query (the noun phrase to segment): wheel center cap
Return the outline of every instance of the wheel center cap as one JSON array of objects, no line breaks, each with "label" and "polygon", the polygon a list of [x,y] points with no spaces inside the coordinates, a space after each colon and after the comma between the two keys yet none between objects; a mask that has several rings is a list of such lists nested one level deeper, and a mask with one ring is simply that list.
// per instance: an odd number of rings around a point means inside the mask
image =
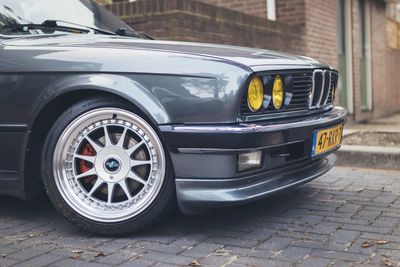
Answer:
[{"label": "wheel center cap", "polygon": [[96,171],[97,175],[106,182],[110,182],[114,183],[119,182],[124,179],[128,175],[131,168],[130,160],[130,156],[123,150],[119,148],[115,147],[110,147],[104,149],[98,153],[94,164]]},{"label": "wheel center cap", "polygon": [[121,167],[121,163],[118,159],[114,158],[109,158],[104,162],[104,166],[107,172],[108,172],[113,174],[119,171]]}]

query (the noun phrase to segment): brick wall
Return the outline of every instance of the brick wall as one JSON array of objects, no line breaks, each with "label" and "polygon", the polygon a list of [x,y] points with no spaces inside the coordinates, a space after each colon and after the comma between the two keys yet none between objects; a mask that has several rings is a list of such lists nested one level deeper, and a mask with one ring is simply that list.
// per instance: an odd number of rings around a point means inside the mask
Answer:
[{"label": "brick wall", "polygon": [[135,2],[127,2],[115,3],[108,6],[112,12],[118,15],[126,22],[136,30],[146,32],[159,39],[215,43],[264,48],[271,49],[299,54],[304,54],[304,40],[303,31],[301,27],[287,25],[282,23],[270,21],[265,18],[249,15],[226,8],[217,7],[213,5],[199,1],[187,0],[139,0]]},{"label": "brick wall", "polygon": [[284,22],[292,25],[305,26],[306,19],[305,14],[305,1],[303,0],[277,0],[276,4],[277,12],[277,21]]},{"label": "brick wall", "polygon": [[[166,1],[140,0],[130,3],[125,0],[113,0],[114,4],[110,6],[113,12],[121,16],[134,28],[145,31],[158,38],[164,39],[218,43],[272,49],[310,56],[337,67],[338,63],[337,56],[336,0],[331,1],[321,0],[277,0],[277,22],[266,20],[266,0],[199,0],[195,1],[189,0],[172,0]],[[185,17],[182,25],[170,16],[171,12],[179,13],[180,18]],[[160,19],[166,24],[167,31],[163,29]],[[256,17],[238,11],[243,11],[256,15]],[[148,17],[157,15],[157,19],[153,18]],[[176,28],[170,28],[173,23]],[[157,28],[153,25],[162,26]],[[189,13],[193,18],[188,17]]]},{"label": "brick wall", "polygon": [[361,40],[360,29],[360,12],[359,1],[357,0],[351,2],[352,30],[352,52],[353,60],[352,64],[353,76],[352,74],[353,82],[353,96],[354,112],[353,116],[355,121],[365,121],[369,119],[372,115],[370,111],[366,110],[362,110],[361,99],[361,87],[360,66],[361,68],[360,59],[361,48],[360,45]]},{"label": "brick wall", "polygon": [[262,17],[267,17],[267,11],[266,0],[244,0],[246,1],[240,0],[197,0],[199,1],[217,6],[226,8],[241,12],[248,14],[257,16]]},{"label": "brick wall", "polygon": [[96,2],[102,5],[111,4],[112,2],[112,0],[96,0]]},{"label": "brick wall", "polygon": [[[373,107],[372,111],[363,110],[361,105],[360,58],[360,21],[359,0],[351,0],[352,28],[352,50],[353,58],[351,63],[353,71],[352,77],[353,79],[353,98],[354,110],[353,119],[357,121],[365,121],[374,118],[380,117],[400,111],[400,51],[387,47],[385,6],[385,2],[377,0],[370,0],[371,6],[372,44],[371,42],[372,58],[372,77]],[[337,0],[328,1],[324,0],[277,0],[277,20],[281,22],[283,21],[289,24],[303,27],[305,43],[304,54],[327,63],[338,68],[338,45],[337,40],[338,36],[337,19]]]},{"label": "brick wall", "polygon": [[373,115],[375,118],[384,116],[388,114],[400,111],[400,50],[397,50],[387,47],[387,38],[385,29],[386,21],[386,17],[381,14],[385,13],[385,4],[377,1],[372,3],[371,9],[372,23],[372,31],[373,35],[372,42],[372,69],[373,91]]},{"label": "brick wall", "polygon": [[353,76],[353,98],[354,110],[353,119],[356,121],[365,121],[395,113],[400,111],[400,90],[399,86],[400,82],[400,50],[390,48],[387,43],[386,27],[387,19],[385,15],[386,9],[385,2],[381,1],[370,1],[371,13],[371,34],[372,32],[371,45],[372,77],[372,87],[373,97],[372,110],[363,110],[361,103],[360,49],[360,13],[359,0],[352,0],[351,4],[352,18],[352,48],[353,58],[352,62]]},{"label": "brick wall", "polygon": [[338,32],[337,25],[337,5],[336,0],[332,0],[328,1],[324,0],[305,0],[305,36],[307,48],[306,49],[306,55],[317,59],[327,63],[335,67],[338,67],[338,55],[337,32]]}]

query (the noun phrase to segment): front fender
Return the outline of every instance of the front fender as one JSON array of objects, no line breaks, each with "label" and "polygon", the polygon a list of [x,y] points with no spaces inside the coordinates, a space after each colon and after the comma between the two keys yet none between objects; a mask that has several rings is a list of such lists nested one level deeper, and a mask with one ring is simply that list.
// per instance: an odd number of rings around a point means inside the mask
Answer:
[{"label": "front fender", "polygon": [[93,90],[94,93],[99,91],[113,94],[121,97],[129,101],[138,108],[155,124],[165,124],[170,122],[170,118],[161,104],[152,94],[152,93],[139,83],[123,75],[109,74],[82,74],[80,75],[71,75],[55,81],[46,88],[34,104],[30,118],[30,125],[32,125],[38,115],[43,108],[54,99],[71,92],[78,92],[81,90]]}]

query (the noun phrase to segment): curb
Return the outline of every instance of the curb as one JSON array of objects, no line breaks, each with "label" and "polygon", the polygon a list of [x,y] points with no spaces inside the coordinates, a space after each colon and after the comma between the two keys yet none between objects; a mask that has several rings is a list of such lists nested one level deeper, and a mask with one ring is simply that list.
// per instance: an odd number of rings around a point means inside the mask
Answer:
[{"label": "curb", "polygon": [[336,165],[340,166],[353,167],[357,167],[377,169],[381,169],[400,170],[400,148],[373,146],[346,145],[342,145],[340,149],[336,153],[338,159]]}]

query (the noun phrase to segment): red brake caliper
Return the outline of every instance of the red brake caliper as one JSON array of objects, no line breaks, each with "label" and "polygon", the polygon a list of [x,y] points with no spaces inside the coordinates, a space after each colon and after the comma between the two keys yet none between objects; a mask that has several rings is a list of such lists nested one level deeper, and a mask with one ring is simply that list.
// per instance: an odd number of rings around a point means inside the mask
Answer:
[{"label": "red brake caliper", "polygon": [[[88,171],[93,168],[93,165],[90,163],[86,161],[81,159],[79,162],[79,169],[80,173],[84,173]],[[86,156],[95,156],[96,154],[95,150],[93,148],[90,144],[86,144],[83,148],[81,152],[81,155]],[[84,177],[84,181],[88,183],[94,180],[95,180],[96,176],[89,176],[85,178]]]}]

